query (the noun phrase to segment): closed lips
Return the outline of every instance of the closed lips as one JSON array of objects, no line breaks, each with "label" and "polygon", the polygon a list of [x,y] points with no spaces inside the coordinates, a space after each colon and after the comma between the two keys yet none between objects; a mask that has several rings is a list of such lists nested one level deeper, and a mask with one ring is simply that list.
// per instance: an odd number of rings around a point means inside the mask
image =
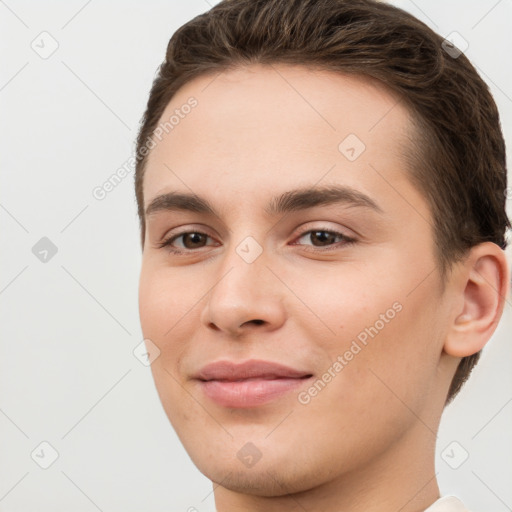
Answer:
[{"label": "closed lips", "polygon": [[239,363],[224,360],[211,363],[203,367],[195,376],[196,379],[203,381],[209,381],[214,380],[232,382],[247,380],[266,380],[290,378],[297,379],[307,378],[313,375],[309,372],[296,369],[277,363],[259,360],[251,360]]},{"label": "closed lips", "polygon": [[242,409],[246,408],[261,407],[275,400],[284,399],[293,391],[302,385],[302,381],[313,376],[310,372],[296,369],[274,362],[258,360],[251,360],[239,363],[224,360],[214,362],[207,365],[195,376],[205,397],[222,407]]}]

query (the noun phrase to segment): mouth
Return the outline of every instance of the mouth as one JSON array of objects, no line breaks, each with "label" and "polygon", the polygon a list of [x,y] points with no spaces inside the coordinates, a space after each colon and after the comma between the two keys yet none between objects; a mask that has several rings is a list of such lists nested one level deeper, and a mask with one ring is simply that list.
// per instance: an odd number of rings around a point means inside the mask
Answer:
[{"label": "mouth", "polygon": [[250,408],[260,406],[280,398],[301,386],[307,381],[313,377],[312,373],[296,369],[276,363],[265,361],[251,360],[243,363],[233,363],[229,361],[219,361],[205,366],[195,377],[205,396],[220,406],[234,408]]}]

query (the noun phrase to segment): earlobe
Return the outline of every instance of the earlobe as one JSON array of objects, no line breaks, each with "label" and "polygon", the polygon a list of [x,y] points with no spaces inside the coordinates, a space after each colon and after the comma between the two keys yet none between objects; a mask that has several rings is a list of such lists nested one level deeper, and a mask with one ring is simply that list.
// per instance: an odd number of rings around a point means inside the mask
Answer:
[{"label": "earlobe", "polygon": [[461,280],[462,308],[455,312],[448,334],[445,340],[444,349],[446,353],[455,357],[464,357],[469,356],[481,350],[491,337],[501,317],[509,291],[510,271],[504,251],[494,243],[486,242],[472,248],[464,264],[460,266],[458,270]]}]

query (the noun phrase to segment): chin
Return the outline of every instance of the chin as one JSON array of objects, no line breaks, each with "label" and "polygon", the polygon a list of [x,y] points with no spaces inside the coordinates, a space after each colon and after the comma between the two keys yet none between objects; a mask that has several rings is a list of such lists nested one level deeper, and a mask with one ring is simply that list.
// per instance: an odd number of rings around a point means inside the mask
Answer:
[{"label": "chin", "polygon": [[235,492],[260,496],[271,497],[284,496],[288,494],[306,491],[318,486],[332,478],[321,464],[315,465],[308,456],[309,464],[297,459],[296,454],[278,455],[272,449],[269,456],[264,455],[251,467],[246,467],[239,459],[235,450],[231,459],[226,455],[231,451],[225,447],[219,450],[218,458],[214,453],[205,454],[205,451],[189,454],[194,464],[202,474],[215,484]]},{"label": "chin", "polygon": [[284,496],[289,494],[308,490],[313,487],[312,482],[311,475],[298,475],[293,472],[289,466],[293,464],[285,464],[283,470],[278,470],[274,464],[257,469],[256,467],[250,468],[241,468],[237,465],[233,464],[227,467],[212,466],[200,468],[200,465],[196,464],[201,473],[217,485],[235,492],[252,495],[270,497]]}]

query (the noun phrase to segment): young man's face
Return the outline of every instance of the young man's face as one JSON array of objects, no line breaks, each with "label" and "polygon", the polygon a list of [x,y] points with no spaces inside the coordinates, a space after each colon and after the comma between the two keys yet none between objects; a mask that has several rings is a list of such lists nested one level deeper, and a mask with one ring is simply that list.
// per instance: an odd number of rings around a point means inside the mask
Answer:
[{"label": "young man's face", "polygon": [[[207,201],[215,213],[155,208],[147,218],[139,296],[142,333],[162,351],[151,367],[165,412],[194,463],[206,476],[230,490],[270,496],[306,490],[343,476],[381,473],[387,462],[409,461],[403,472],[433,466],[421,454],[433,446],[444,399],[458,360],[442,352],[452,297],[443,293],[435,256],[432,217],[425,199],[411,184],[402,150],[413,135],[406,109],[385,90],[370,80],[292,66],[255,66],[193,80],[178,91],[161,118],[164,123],[179,108],[183,117],[151,152],[144,181],[144,200],[146,209],[156,197],[167,193],[194,194]],[[270,361],[298,370],[296,378],[279,378],[278,371],[240,382],[201,381],[196,378],[204,366],[221,360],[239,364],[251,360]],[[299,189],[306,193],[332,186],[345,191],[337,201],[305,208],[299,201],[290,203],[297,208],[281,211],[275,198]],[[170,246],[159,248],[158,243],[184,232]],[[180,110],[192,95],[197,101],[195,108]]]}]

